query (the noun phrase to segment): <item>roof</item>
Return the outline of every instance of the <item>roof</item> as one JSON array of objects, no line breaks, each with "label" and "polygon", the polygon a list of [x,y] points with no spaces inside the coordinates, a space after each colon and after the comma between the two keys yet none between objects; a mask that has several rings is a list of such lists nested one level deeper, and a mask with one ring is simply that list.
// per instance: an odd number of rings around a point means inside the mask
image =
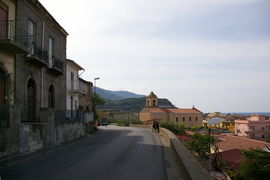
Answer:
[{"label": "roof", "polygon": [[33,6],[34,4],[34,7],[38,9],[41,13],[41,14],[45,14],[49,21],[53,22],[55,27],[59,29],[65,36],[68,36],[68,34],[66,30],[60,25],[48,11],[38,0],[29,0],[30,4],[31,2]]},{"label": "roof", "polygon": [[165,113],[163,112],[167,113],[169,111],[165,108],[153,107],[147,107],[149,108],[145,108],[141,111],[143,112],[156,113]]},{"label": "roof", "polygon": [[71,63],[77,67],[79,68],[77,69],[84,70],[84,68],[82,67],[74,61],[70,59],[67,59],[67,62]]},{"label": "roof", "polygon": [[201,112],[197,110],[192,108],[192,109],[177,108],[170,108],[167,110],[173,113],[201,113]]},{"label": "roof", "polygon": [[85,83],[90,85],[91,87],[92,83],[93,82],[87,81],[84,79],[80,77],[79,76],[79,80]]},{"label": "roof", "polygon": [[221,122],[227,122],[227,120],[223,118],[218,117],[214,117],[212,118],[207,118],[206,120],[207,124],[213,125],[217,125]]},{"label": "roof", "polygon": [[198,114],[202,112],[195,110],[197,109],[186,109],[180,108],[182,109],[176,108],[169,108],[153,107],[148,107],[146,108],[145,108],[141,111],[143,112],[158,113],[174,113],[179,114],[183,113],[181,114],[197,113]]},{"label": "roof", "polygon": [[246,150],[251,149],[262,149],[267,146],[270,147],[270,143],[268,143],[261,141],[256,140],[242,137],[231,135],[225,134],[221,134],[223,135],[214,135],[214,136],[219,138],[222,141],[217,142],[217,146],[223,151],[234,149],[238,149],[242,150],[242,149]]},{"label": "roof", "polygon": [[244,156],[245,155],[241,154],[241,150],[239,149],[232,149],[230,150],[225,151],[221,152],[220,153],[220,154],[222,158],[231,169],[237,169],[241,166],[240,165],[244,160]]},{"label": "roof", "polygon": [[157,97],[151,90],[151,93],[146,97],[149,98],[157,98]]},{"label": "roof", "polygon": [[183,141],[188,141],[192,140],[192,138],[187,136],[181,135],[176,135],[177,138]]}]

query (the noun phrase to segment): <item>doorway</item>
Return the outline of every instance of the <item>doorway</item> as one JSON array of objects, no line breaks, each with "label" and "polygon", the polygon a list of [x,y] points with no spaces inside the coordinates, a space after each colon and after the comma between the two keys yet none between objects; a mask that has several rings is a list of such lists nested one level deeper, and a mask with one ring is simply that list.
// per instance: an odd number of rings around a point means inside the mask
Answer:
[{"label": "doorway", "polygon": [[36,84],[34,80],[33,79],[29,79],[27,85],[27,121],[34,121],[34,119],[36,115]]}]

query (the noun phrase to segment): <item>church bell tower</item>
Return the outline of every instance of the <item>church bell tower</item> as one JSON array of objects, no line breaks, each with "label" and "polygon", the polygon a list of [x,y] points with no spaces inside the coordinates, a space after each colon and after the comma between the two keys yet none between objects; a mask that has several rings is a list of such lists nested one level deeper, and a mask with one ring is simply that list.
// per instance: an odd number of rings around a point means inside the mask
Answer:
[{"label": "church bell tower", "polygon": [[150,96],[149,94],[146,98],[146,107],[158,107],[158,97],[152,92],[151,91]]}]

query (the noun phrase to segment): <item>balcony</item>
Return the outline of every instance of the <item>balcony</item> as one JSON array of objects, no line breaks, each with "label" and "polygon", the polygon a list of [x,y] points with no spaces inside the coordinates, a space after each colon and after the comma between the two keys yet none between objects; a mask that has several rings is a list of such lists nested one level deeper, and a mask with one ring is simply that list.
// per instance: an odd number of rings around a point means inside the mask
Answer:
[{"label": "balcony", "polygon": [[52,56],[51,61],[49,59],[49,66],[48,71],[53,73],[57,75],[62,75],[64,71],[64,63],[59,59],[54,56]]},{"label": "balcony", "polygon": [[42,48],[32,45],[31,50],[31,54],[27,54],[26,58],[25,59],[29,62],[35,64],[39,66],[48,66],[48,52],[46,50],[42,50]]},{"label": "balcony", "polygon": [[28,53],[29,51],[28,44],[28,40],[27,33],[22,29],[16,27],[16,22],[14,21],[0,21],[0,48],[4,49],[10,52],[15,54],[19,54]]}]

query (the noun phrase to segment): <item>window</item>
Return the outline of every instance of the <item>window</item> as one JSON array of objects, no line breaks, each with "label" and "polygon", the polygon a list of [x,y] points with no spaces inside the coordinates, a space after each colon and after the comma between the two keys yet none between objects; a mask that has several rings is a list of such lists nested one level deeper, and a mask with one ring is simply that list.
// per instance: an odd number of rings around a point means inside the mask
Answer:
[{"label": "window", "polygon": [[264,130],[264,127],[260,128],[263,130]]},{"label": "window", "polygon": [[71,72],[70,76],[71,80],[70,78],[71,82],[71,90],[74,90],[74,74],[75,73]]},{"label": "window", "polygon": [[179,120],[177,116],[176,118],[176,122],[180,121]]},{"label": "window", "polygon": [[34,54],[35,40],[35,36],[36,26],[34,22],[30,20],[28,22],[28,42],[31,54]]},{"label": "window", "polygon": [[198,117],[195,117],[195,121],[198,121]]},{"label": "window", "polygon": [[148,99],[147,101],[147,106],[149,107],[150,106],[149,101]]},{"label": "window", "polygon": [[183,117],[183,122],[185,122],[185,117]]},{"label": "window", "polygon": [[53,67],[53,61],[54,47],[54,39],[51,37],[49,37],[49,53],[48,51],[49,59],[49,67]]},{"label": "window", "polygon": [[157,101],[153,100],[153,106],[156,106],[156,102]]},{"label": "window", "polygon": [[75,100],[75,110],[79,109],[78,108],[78,103],[76,99]]},{"label": "window", "polygon": [[191,121],[191,119],[193,118],[189,117],[189,121]]},{"label": "window", "polygon": [[54,89],[53,85],[50,85],[49,90],[49,98],[47,99],[49,99],[48,103],[48,107],[50,108],[54,108],[55,106],[55,96]]},{"label": "window", "polygon": [[0,39],[6,39],[8,34],[8,14],[7,10],[4,10],[7,8],[4,8],[0,7]]}]

